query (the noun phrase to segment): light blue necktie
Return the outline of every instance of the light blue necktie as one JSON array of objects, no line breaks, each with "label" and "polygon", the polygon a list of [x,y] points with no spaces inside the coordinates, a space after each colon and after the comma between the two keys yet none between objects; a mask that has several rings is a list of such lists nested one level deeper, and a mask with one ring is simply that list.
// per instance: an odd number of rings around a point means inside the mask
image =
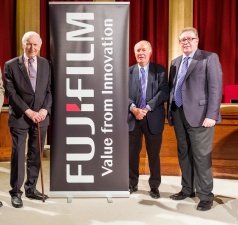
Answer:
[{"label": "light blue necktie", "polygon": [[36,80],[37,72],[33,65],[34,60],[33,58],[29,58],[28,61],[28,73],[32,87],[35,92],[36,83]]},{"label": "light blue necktie", "polygon": [[146,76],[145,71],[143,67],[140,68],[141,76],[140,82],[141,86],[140,94],[139,108],[143,109],[144,108],[146,107],[146,86],[145,88],[146,84]]},{"label": "light blue necktie", "polygon": [[188,63],[189,57],[186,57],[183,59],[182,66],[180,73],[178,75],[175,89],[174,96],[175,103],[178,107],[182,106],[182,87],[188,67]]}]

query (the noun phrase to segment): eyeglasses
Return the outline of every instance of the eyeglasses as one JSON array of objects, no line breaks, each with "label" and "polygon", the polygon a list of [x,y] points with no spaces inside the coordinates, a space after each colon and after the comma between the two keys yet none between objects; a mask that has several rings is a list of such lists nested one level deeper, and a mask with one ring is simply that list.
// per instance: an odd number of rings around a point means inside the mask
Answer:
[{"label": "eyeglasses", "polygon": [[198,38],[187,37],[185,38],[183,38],[178,41],[183,44],[187,41],[190,42],[191,42],[195,39],[196,39]]}]

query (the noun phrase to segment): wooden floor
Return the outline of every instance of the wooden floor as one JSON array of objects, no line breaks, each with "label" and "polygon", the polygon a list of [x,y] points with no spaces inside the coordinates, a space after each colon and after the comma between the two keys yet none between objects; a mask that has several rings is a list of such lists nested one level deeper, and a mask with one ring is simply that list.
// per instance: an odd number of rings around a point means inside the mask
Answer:
[{"label": "wooden floor", "polygon": [[[82,195],[86,192],[85,197],[77,198],[72,196],[73,193],[67,195],[67,191],[63,191],[64,195],[72,197],[53,197],[50,191],[50,164],[49,160],[43,160],[44,180],[44,192],[51,197],[44,202],[26,198],[24,193],[22,196],[24,206],[20,209],[16,209],[12,207],[9,192],[9,177],[10,163],[0,163],[0,175],[1,179],[0,190],[0,199],[3,203],[3,207],[0,208],[0,224],[3,225],[89,225],[238,225],[238,180],[218,179],[214,179],[214,185],[213,192],[215,196],[212,209],[207,212],[201,212],[195,209],[199,201],[198,197],[192,198],[187,198],[182,201],[174,201],[168,197],[181,190],[180,177],[172,176],[163,176],[161,184],[159,188],[160,194],[160,199],[155,199],[151,198],[148,192],[150,190],[147,175],[140,176],[137,192],[122,198],[115,198],[111,196],[96,198],[90,197],[87,191],[80,191]],[[38,190],[41,190],[41,181],[37,185]],[[91,191],[95,193],[98,191]]]}]

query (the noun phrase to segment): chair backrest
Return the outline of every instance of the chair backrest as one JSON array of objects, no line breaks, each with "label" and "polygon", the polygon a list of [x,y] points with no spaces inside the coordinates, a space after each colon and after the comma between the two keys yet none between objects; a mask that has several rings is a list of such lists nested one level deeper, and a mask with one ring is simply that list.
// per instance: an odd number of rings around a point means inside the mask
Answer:
[{"label": "chair backrest", "polygon": [[227,103],[231,103],[233,102],[236,103],[234,102],[238,103],[238,85],[225,85],[224,88],[224,102]]}]

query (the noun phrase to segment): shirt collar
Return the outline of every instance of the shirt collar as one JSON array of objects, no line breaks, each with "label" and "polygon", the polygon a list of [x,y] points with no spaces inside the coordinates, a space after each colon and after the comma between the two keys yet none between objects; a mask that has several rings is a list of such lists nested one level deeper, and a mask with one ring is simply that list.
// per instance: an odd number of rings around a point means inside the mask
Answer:
[{"label": "shirt collar", "polygon": [[141,69],[139,68],[144,68],[145,72],[148,73],[149,67],[149,62],[147,65],[143,66],[143,67],[138,64],[139,70]]},{"label": "shirt collar", "polygon": [[188,55],[183,54],[182,60],[187,57],[190,57],[188,58],[192,59],[195,53],[195,51],[193,52]]},{"label": "shirt collar", "polygon": [[[24,58],[25,62],[28,62],[29,57],[27,57],[27,56],[24,52]],[[34,56],[33,59],[35,63],[37,60],[37,56]]]}]

